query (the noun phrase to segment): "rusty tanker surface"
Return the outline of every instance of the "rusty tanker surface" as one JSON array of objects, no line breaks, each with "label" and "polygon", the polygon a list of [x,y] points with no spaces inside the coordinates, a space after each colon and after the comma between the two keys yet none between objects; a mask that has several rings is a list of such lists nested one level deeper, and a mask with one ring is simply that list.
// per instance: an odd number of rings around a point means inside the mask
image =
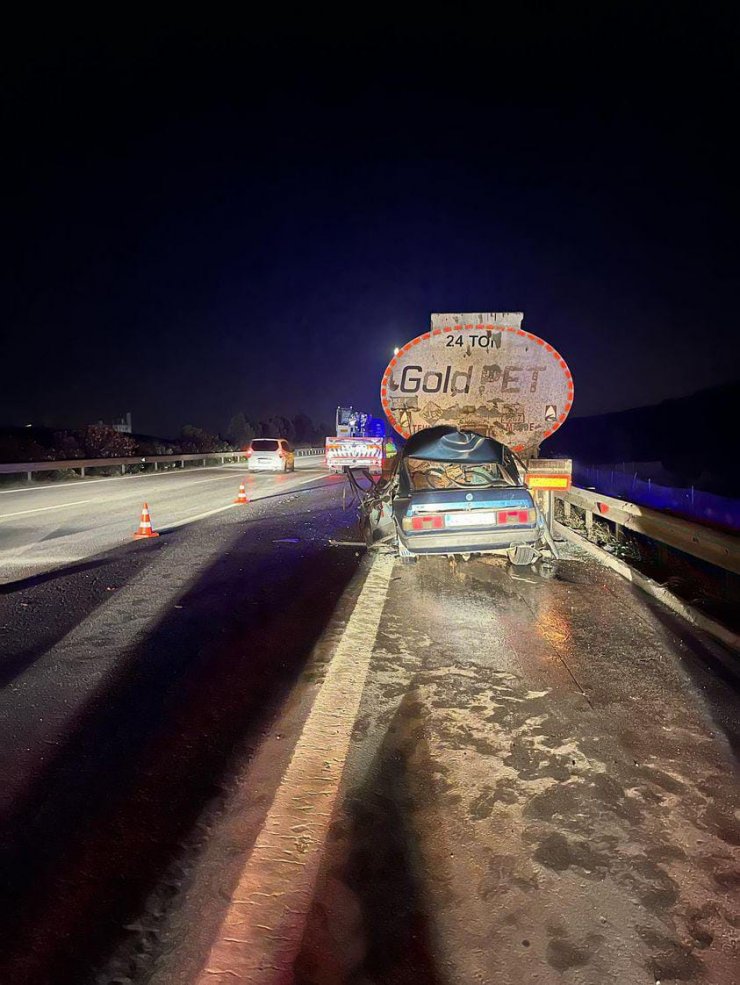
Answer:
[{"label": "rusty tanker surface", "polygon": [[574,393],[572,376],[564,359],[548,342],[521,328],[523,313],[433,314],[429,331],[413,339],[401,348],[387,367],[381,383],[381,397],[384,410],[394,429],[405,437],[425,428],[446,424],[495,438],[521,455],[535,454],[540,444],[564,423],[572,406]]}]

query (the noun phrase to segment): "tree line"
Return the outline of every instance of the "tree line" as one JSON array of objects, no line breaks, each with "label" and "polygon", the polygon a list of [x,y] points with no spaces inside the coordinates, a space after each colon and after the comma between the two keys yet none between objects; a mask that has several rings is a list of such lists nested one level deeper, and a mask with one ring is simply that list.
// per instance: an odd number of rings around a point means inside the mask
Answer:
[{"label": "tree line", "polygon": [[334,431],[325,423],[315,424],[307,414],[299,413],[292,417],[272,416],[258,420],[251,420],[240,411],[232,417],[224,435],[190,424],[184,426],[178,438],[166,439],[143,435],[134,435],[118,432],[108,425],[98,424],[65,430],[42,427],[8,428],[0,430],[0,462],[20,462],[114,458],[175,454],[192,454],[242,450],[254,437],[282,437],[295,444],[323,446],[325,437]]},{"label": "tree line", "polygon": [[282,437],[295,444],[323,444],[326,436],[333,434],[333,427],[324,422],[316,423],[306,414],[301,412],[292,417],[277,415],[255,421],[250,419],[242,412],[238,412],[230,420],[226,433],[227,439],[235,449],[242,448],[255,437]]}]

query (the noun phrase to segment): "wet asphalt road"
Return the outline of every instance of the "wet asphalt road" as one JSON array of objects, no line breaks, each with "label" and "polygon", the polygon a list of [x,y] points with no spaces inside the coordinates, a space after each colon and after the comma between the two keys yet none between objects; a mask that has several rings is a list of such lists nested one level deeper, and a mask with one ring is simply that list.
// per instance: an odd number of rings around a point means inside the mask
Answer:
[{"label": "wet asphalt road", "polygon": [[[296,947],[294,980],[305,985],[451,985],[479,982],[585,985],[678,981],[725,985],[735,981],[740,870],[736,753],[739,747],[735,659],[616,576],[574,553],[552,583],[514,573],[498,561],[429,559],[393,569],[316,883]],[[5,765],[10,826],[6,848],[14,934],[3,982],[181,984],[195,982],[245,857],[256,840],[345,630],[373,556],[328,546],[329,539],[355,536],[339,506],[339,486],[330,478],[283,498],[256,503],[249,518],[228,511],[149,543],[114,551],[94,565],[0,596],[4,620],[26,618],[30,635],[11,652],[10,720],[18,738]],[[63,610],[72,635],[50,640],[46,614]],[[17,783],[15,764],[23,763],[29,783]],[[89,697],[74,705],[81,685]]]},{"label": "wet asphalt road", "polygon": [[321,474],[300,488],[180,528],[153,541],[132,543],[76,566],[3,588],[0,598],[5,686],[0,697],[0,800],[3,823],[3,930],[7,936],[0,963],[1,982],[79,982],[137,908],[210,798],[218,797],[232,757],[262,729],[296,678],[360,560],[353,549],[332,549],[327,540],[344,532],[349,520],[340,507],[339,481]]},{"label": "wet asphalt road", "polygon": [[[417,982],[576,983],[685,981],[731,985],[737,973],[740,869],[740,824],[736,761],[739,727],[737,693],[727,662],[732,657],[589,559],[565,561],[556,581],[523,580],[495,561],[452,565],[440,559],[401,569],[388,599],[345,777],[344,794],[301,956],[302,982]],[[321,967],[329,951],[338,954],[339,977]]]},{"label": "wet asphalt road", "polygon": [[[636,983],[679,982],[731,985],[737,977],[740,866],[737,769],[738,734],[736,657],[701,636],[609,571],[574,551],[553,583],[520,576],[499,562],[426,559],[413,566],[395,565],[327,840],[321,847],[321,868],[295,952],[293,980],[304,985],[426,985],[486,982],[600,985],[607,981]],[[222,911],[259,826],[259,772],[247,771],[209,833],[209,848],[188,872],[186,902],[163,933],[165,953],[147,981],[157,985],[196,981]],[[301,717],[295,708],[273,726],[272,748],[297,742]]]},{"label": "wet asphalt road", "polygon": [[62,566],[66,567],[120,546],[128,541],[138,526],[142,503],[148,502],[155,529],[165,530],[231,507],[241,480],[245,481],[249,498],[266,495],[300,484],[307,476],[323,472],[321,456],[296,458],[296,472],[286,474],[249,472],[244,463],[216,467],[180,469],[176,468],[121,477],[76,479],[58,483],[44,481],[0,491],[0,584],[15,582]]}]

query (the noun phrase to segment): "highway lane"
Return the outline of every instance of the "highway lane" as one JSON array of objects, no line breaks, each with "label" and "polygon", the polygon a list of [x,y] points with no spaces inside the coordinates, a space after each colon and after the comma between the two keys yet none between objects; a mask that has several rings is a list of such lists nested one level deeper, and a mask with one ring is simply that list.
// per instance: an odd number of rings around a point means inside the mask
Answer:
[{"label": "highway lane", "polygon": [[355,536],[352,517],[341,509],[342,479],[306,471],[258,483],[291,489],[177,528],[151,542],[127,543],[89,560],[0,589],[0,669],[5,687],[0,691],[0,906],[12,947],[0,947],[0,981],[80,984],[86,965],[132,916],[143,889],[147,889],[211,800],[228,784],[229,761],[251,742],[258,742],[296,679],[300,679],[315,639],[327,623],[361,559],[355,549],[331,547],[330,539]]},{"label": "highway lane", "polygon": [[[252,982],[260,967],[274,970],[267,982],[467,983],[599,985],[603,982],[691,981],[705,985],[730,985],[736,980],[740,822],[737,815],[738,679],[722,675],[733,656],[580,552],[570,551],[555,582],[519,575],[497,560],[452,564],[441,558],[387,569],[388,559],[374,560],[375,586],[365,581],[357,621],[344,631],[353,649],[353,675],[343,680],[341,640],[334,652],[321,696],[298,737],[265,821],[237,863],[235,824],[253,808],[255,768],[246,768],[242,788],[211,840],[220,844],[189,884],[187,910],[167,928],[163,961],[151,984]],[[215,945],[195,956],[194,924],[203,929],[205,911]],[[230,894],[233,902],[216,919],[211,901]],[[274,728],[287,740],[291,722],[280,719]],[[355,711],[355,690],[364,683],[363,694]],[[346,760],[342,751],[348,728],[351,734]]]},{"label": "highway lane", "polygon": [[6,690],[0,702],[0,788],[11,823],[8,844],[17,940],[4,978],[15,981],[34,968],[43,983],[196,985],[211,960],[234,964],[211,966],[210,985],[238,981],[239,946],[249,962],[297,967],[296,979],[308,985],[475,982],[593,985],[615,979],[652,985],[656,980],[731,985],[735,968],[740,831],[737,815],[738,700],[731,655],[588,557],[570,548],[555,581],[546,582],[491,559],[456,564],[433,558],[405,567],[381,553],[329,546],[331,540],[357,537],[341,504],[341,479],[325,478],[248,508],[213,515],[143,546],[126,544],[98,559],[103,566],[60,570],[0,593],[0,625],[12,631]]},{"label": "highway lane", "polygon": [[248,498],[255,499],[285,491],[324,474],[321,457],[296,459],[296,472],[287,474],[249,473],[243,463],[211,468],[163,471],[119,478],[89,479],[3,491],[0,495],[0,584],[16,581],[99,554],[130,540],[138,525],[142,502],[148,502],[155,530],[162,531],[231,508],[241,480],[246,480]]}]

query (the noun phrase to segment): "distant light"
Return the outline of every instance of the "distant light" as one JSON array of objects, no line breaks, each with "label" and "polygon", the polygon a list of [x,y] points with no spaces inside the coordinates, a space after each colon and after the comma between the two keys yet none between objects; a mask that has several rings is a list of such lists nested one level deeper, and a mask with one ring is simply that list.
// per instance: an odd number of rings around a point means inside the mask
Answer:
[{"label": "distant light", "polygon": [[33,426],[31,423],[29,423],[24,426],[28,428],[29,428]]},{"label": "distant light", "polygon": [[395,346],[393,352],[394,356],[397,356],[400,350],[398,346]]}]

